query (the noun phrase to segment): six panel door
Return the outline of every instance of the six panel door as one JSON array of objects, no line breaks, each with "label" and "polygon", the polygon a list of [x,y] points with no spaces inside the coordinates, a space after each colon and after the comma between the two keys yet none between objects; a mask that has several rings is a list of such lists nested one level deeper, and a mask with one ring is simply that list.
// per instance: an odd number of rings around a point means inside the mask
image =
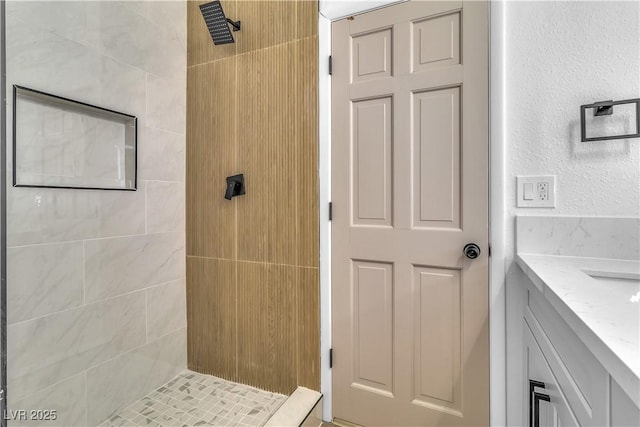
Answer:
[{"label": "six panel door", "polygon": [[[489,425],[488,254],[488,8],[485,2],[448,2],[410,1],[332,23],[333,62],[332,91],[332,302],[334,362],[333,371],[333,413],[336,418],[363,425]],[[471,260],[463,256],[463,247],[472,241],[482,249],[479,258]]]}]

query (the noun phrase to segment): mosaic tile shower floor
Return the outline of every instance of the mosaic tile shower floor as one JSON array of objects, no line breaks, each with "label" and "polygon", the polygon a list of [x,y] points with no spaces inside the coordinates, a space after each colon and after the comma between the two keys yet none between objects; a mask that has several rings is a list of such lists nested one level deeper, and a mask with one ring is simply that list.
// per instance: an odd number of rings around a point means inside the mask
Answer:
[{"label": "mosaic tile shower floor", "polygon": [[123,409],[101,424],[102,427],[131,426],[147,426],[151,427],[170,426],[262,426],[270,417],[286,400],[286,396],[257,389],[252,387],[189,371],[185,371],[167,383],[136,402]]}]

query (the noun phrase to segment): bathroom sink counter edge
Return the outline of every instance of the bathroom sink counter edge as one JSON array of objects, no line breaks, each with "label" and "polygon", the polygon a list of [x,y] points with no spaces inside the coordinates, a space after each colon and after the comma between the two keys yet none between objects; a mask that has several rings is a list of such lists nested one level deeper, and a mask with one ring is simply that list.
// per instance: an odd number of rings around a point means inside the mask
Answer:
[{"label": "bathroom sink counter edge", "polygon": [[517,253],[516,262],[554,308],[632,399],[640,400],[640,300],[640,289],[638,278],[640,278],[640,261],[630,260],[547,255],[524,253]]}]

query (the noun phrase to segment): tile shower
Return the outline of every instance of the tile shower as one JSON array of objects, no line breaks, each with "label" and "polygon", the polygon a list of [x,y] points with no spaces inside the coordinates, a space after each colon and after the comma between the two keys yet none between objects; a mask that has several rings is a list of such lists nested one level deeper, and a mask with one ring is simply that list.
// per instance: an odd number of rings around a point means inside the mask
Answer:
[{"label": "tile shower", "polygon": [[[138,118],[138,188],[136,192],[7,187],[8,271],[8,409],[56,409],[58,419],[40,424],[69,426],[98,425],[114,411],[144,396],[186,370],[186,341],[184,184],[186,61],[186,6],[184,2],[117,2],[105,1],[35,2],[7,1],[6,10],[7,94],[15,84],[134,115]],[[63,163],[63,158],[53,158],[49,169]],[[47,124],[39,122],[32,125],[45,133]],[[8,425],[20,425],[25,422],[10,421]],[[8,103],[9,124],[13,113]],[[11,125],[7,137],[11,142]]]},{"label": "tile shower", "polygon": [[[6,1],[6,34],[7,94],[15,85],[134,116],[137,120],[137,191],[12,187],[13,162],[7,162],[7,333],[9,425],[86,426],[262,425],[284,403],[286,396],[186,370],[188,345],[208,340],[187,332],[185,219],[187,45],[187,3],[181,1]],[[268,316],[288,312],[301,324],[281,349],[283,369],[274,371],[273,358],[256,349],[242,372],[251,367],[252,377],[231,379],[289,393],[299,384],[318,388],[317,219],[314,191],[305,191],[316,184],[314,121],[295,131],[305,145],[296,155],[309,166],[298,168],[298,227],[311,235],[296,237],[306,243],[294,251],[305,261],[299,266],[266,266],[252,263],[238,275],[242,278],[255,267],[256,284],[272,286],[282,274],[291,290],[285,311],[276,296],[272,294]],[[112,179],[114,165],[131,165],[130,160],[107,163],[108,155],[131,148],[129,121],[125,126],[126,143],[109,140],[94,119],[76,112],[60,114],[60,107],[36,103],[28,108],[18,103],[18,133],[28,143],[17,146],[17,175],[29,164],[29,179],[47,179],[46,183],[76,181],[82,188]],[[306,55],[296,67],[306,78],[293,79],[299,98],[315,106],[317,2],[304,2],[304,6],[282,3],[284,19],[299,19],[298,32],[312,30],[293,45],[295,56]],[[264,59],[268,65],[268,48],[277,47],[279,67],[285,67],[287,41],[278,39],[273,46],[255,46],[241,60]],[[241,9],[252,29],[258,27],[265,4],[249,1]],[[16,418],[17,411],[52,411],[56,415],[48,420]],[[238,324],[247,328],[264,327],[260,310]],[[56,134],[74,135],[73,145],[49,146]],[[7,141],[12,141],[13,102],[7,102]],[[221,305],[225,296],[213,293],[206,302]],[[290,318],[279,314],[280,330],[289,329]],[[245,80],[258,70],[257,63],[247,68]],[[252,292],[239,300],[249,300],[261,294]],[[209,341],[209,351],[223,352]],[[131,186],[130,174],[124,178],[116,176]],[[279,379],[283,370],[288,370],[287,378]],[[306,215],[302,205],[313,208]],[[13,155],[9,142],[7,159]]]}]

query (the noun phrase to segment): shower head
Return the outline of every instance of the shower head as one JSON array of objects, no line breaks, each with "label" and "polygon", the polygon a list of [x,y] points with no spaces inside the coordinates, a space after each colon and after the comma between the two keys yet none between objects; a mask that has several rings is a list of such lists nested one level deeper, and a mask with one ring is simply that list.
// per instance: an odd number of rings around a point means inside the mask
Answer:
[{"label": "shower head", "polygon": [[229,29],[228,24],[232,25],[234,31],[240,31],[240,21],[235,22],[226,17],[223,11],[221,4],[219,0],[216,0],[209,3],[203,4],[199,6],[204,19],[212,39],[215,45],[234,43],[234,39]]}]

